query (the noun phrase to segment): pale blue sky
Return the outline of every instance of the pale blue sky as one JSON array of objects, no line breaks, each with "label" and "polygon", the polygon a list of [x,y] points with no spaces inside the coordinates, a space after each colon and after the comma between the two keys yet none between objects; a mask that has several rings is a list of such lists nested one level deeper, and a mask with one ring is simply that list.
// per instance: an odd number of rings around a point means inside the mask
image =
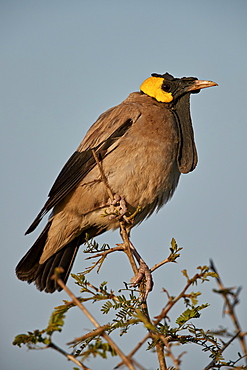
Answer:
[{"label": "pale blue sky", "polygon": [[[246,281],[246,130],[247,62],[246,33],[247,4],[245,0],[169,1],[109,1],[57,0],[27,1],[1,0],[0,5],[0,27],[1,83],[0,96],[1,118],[1,233],[2,237],[1,258],[1,353],[2,369],[11,370],[18,366],[18,370],[72,369],[73,365],[51,350],[36,352],[14,347],[10,344],[16,334],[45,327],[52,308],[68,297],[64,293],[49,295],[37,291],[34,286],[18,281],[14,273],[14,267],[33,242],[42,228],[26,238],[23,234],[44,203],[48,192],[60,169],[79,144],[89,127],[103,111],[121,102],[131,91],[138,91],[141,82],[153,72],[162,73],[168,72],[177,77],[190,76],[216,81],[220,87],[205,90],[191,98],[191,110],[200,163],[194,172],[183,176],[172,201],[133,232],[132,240],[150,267],[166,257],[172,236],[184,249],[178,264],[166,266],[155,273],[155,289],[150,295],[151,315],[156,316],[165,300],[161,290],[164,286],[174,295],[182,289],[185,280],[179,272],[187,267],[191,276],[198,265],[208,264],[209,258],[214,260],[226,286],[243,286],[240,305],[237,310],[241,323],[246,331],[247,286]],[[93,282],[113,279],[115,289],[133,276],[123,254],[109,257],[99,276],[92,275]],[[215,328],[219,324],[231,327],[229,319],[223,320],[221,313],[222,301],[210,291],[216,284],[209,283],[202,286],[205,296],[200,303],[211,302],[211,307],[205,311],[199,325],[205,328]],[[83,334],[92,325],[79,314],[71,315],[63,333],[54,337],[64,349],[66,341]],[[158,368],[154,355],[144,352],[137,358],[149,369]],[[116,358],[106,363],[94,361],[88,364],[94,369],[110,369],[116,365]],[[193,361],[194,368],[203,368],[209,361],[206,354],[201,354],[198,347],[198,356]],[[103,235],[99,240],[113,245],[121,240],[116,232]],[[85,268],[84,254],[79,253],[72,272],[79,272]],[[190,369],[192,355],[188,346],[185,357],[183,369]],[[131,347],[127,336],[122,347],[126,353]],[[238,348],[232,346],[230,350],[233,358]],[[144,336],[140,329],[136,342]],[[69,286],[77,291],[71,279]],[[98,307],[93,307],[94,313],[98,316]],[[105,318],[98,317],[101,324]]]}]

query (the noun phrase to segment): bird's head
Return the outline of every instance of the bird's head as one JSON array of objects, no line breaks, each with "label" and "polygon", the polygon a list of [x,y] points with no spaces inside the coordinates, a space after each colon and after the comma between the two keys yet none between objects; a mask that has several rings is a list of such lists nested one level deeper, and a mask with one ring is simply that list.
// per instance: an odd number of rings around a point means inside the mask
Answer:
[{"label": "bird's head", "polygon": [[175,78],[168,73],[162,75],[160,74],[154,73],[142,83],[140,87],[140,90],[147,95],[154,98],[159,102],[168,103],[174,102],[181,96],[187,93],[198,93],[201,89],[213,86],[217,86],[216,82],[204,80],[199,80],[194,77],[189,77]]}]

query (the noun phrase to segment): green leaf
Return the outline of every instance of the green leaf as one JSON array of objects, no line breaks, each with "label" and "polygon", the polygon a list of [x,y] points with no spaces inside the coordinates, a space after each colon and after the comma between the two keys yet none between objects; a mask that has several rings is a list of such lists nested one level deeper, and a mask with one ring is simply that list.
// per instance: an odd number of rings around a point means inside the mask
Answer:
[{"label": "green leaf", "polygon": [[17,335],[12,343],[14,345],[16,345],[20,347],[24,344],[25,346],[26,344],[29,349],[37,349],[36,343],[37,344],[38,343],[47,344],[45,345],[49,344],[49,340],[47,337],[43,337],[43,335],[45,331],[44,330],[40,331],[38,330],[36,330],[32,332],[28,332],[28,334],[21,334]]},{"label": "green leaf", "polygon": [[207,303],[200,306],[198,306],[186,309],[176,320],[176,322],[180,327],[185,324],[185,323],[191,319],[195,318],[199,318],[200,316],[200,315],[199,311],[209,306]]}]

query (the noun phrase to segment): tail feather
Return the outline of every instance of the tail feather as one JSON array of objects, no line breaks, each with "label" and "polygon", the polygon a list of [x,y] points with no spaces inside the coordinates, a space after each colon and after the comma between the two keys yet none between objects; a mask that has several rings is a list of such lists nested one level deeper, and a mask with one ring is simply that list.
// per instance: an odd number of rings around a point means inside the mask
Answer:
[{"label": "tail feather", "polygon": [[33,245],[24,256],[20,261],[16,267],[16,274],[19,279],[27,282],[30,283],[34,281],[39,265],[39,261],[43,251],[44,245],[45,245],[49,229],[50,229],[51,223],[48,222],[44,229],[38,238]]},{"label": "tail feather", "polygon": [[77,253],[81,242],[79,242],[80,237],[77,237],[71,242],[63,248],[58,252],[49,258],[46,262],[42,264],[38,267],[35,280],[35,284],[40,291],[44,291],[48,293],[52,293],[57,290],[57,291],[61,291],[62,289],[56,282],[52,277],[53,274],[56,267],[63,267],[64,272],[60,274],[60,277],[66,285],[66,283],[68,278]]},{"label": "tail feather", "polygon": [[56,253],[53,255],[42,264],[39,263],[47,238],[49,229],[52,222],[48,222],[46,226],[36,241],[19,263],[16,268],[16,274],[19,279],[30,283],[34,282],[37,287],[40,291],[44,291],[48,293],[52,293],[55,291],[61,291],[61,288],[52,277],[56,267],[63,267],[64,272],[60,274],[60,277],[66,285],[66,283],[68,278],[80,245],[85,242],[85,233],[87,233],[89,238],[91,238],[102,233],[107,230],[102,228],[92,227],[81,234]]}]

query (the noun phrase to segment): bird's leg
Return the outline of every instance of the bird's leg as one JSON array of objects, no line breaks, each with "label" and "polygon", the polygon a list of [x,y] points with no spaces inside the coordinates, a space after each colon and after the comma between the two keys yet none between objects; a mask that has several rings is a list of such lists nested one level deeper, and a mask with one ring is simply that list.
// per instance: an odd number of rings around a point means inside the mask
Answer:
[{"label": "bird's leg", "polygon": [[[148,266],[142,258],[134,246],[130,241],[129,239],[129,235],[126,230],[125,228],[121,228],[121,232],[120,232],[124,242],[123,244],[117,244],[117,246],[119,246],[123,245],[126,253],[128,256],[131,263],[132,268],[135,274],[133,278],[131,280],[131,286],[134,287],[142,282],[142,281],[144,277],[146,281],[145,288],[144,299],[145,301],[147,297],[149,292],[152,291],[153,285],[154,285],[151,272]],[[139,265],[139,269],[138,269],[134,260],[133,258],[134,256]]]},{"label": "bird's leg", "polygon": [[130,247],[132,251],[132,252],[139,264],[139,268],[138,272],[131,280],[131,286],[135,286],[141,283],[142,279],[145,278],[146,280],[146,287],[144,297],[145,300],[147,297],[149,292],[151,292],[154,284],[153,281],[151,272],[148,266],[142,258],[131,242],[130,243]]}]

